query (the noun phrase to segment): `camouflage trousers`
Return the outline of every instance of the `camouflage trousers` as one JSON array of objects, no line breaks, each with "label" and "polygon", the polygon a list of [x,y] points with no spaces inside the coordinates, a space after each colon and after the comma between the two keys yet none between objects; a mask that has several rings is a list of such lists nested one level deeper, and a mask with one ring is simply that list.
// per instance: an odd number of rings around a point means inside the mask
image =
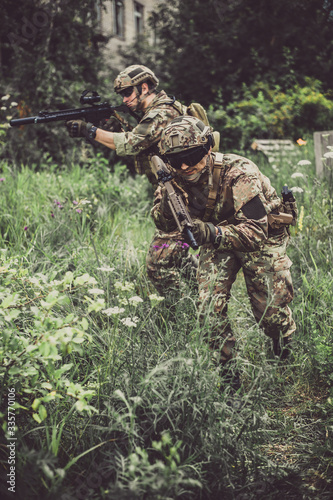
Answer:
[{"label": "camouflage trousers", "polygon": [[251,306],[254,316],[266,335],[273,339],[290,336],[295,331],[296,327],[288,304],[293,300],[293,288],[290,270],[291,262],[286,253],[288,238],[286,232],[280,236],[268,239],[263,245],[261,251],[242,253],[244,252],[216,251],[210,244],[201,248],[197,275],[199,284],[199,309],[201,318],[209,332],[207,339],[213,351],[218,352],[220,357],[220,362],[225,363],[233,357],[232,353],[236,340],[233,334],[227,316],[228,304],[231,294],[231,289],[238,273],[242,269]]},{"label": "camouflage trousers", "polygon": [[171,299],[175,293],[179,293],[184,287],[186,282],[191,282],[196,284],[196,273],[198,265],[198,259],[189,252],[189,246],[184,240],[180,232],[176,231],[169,233],[163,233],[162,231],[156,230],[152,241],[150,245],[146,259],[147,273],[149,278],[159,293],[164,296],[169,295]]}]

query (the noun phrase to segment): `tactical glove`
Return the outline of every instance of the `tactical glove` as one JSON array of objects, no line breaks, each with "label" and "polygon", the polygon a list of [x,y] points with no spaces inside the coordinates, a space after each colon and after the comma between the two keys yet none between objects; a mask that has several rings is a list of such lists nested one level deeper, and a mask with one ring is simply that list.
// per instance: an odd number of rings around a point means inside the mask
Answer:
[{"label": "tactical glove", "polygon": [[124,132],[124,130],[122,127],[121,123],[115,118],[111,118],[109,119],[105,119],[100,122],[99,127],[100,128],[101,128],[104,130],[112,132]]},{"label": "tactical glove", "polygon": [[90,129],[93,125],[92,123],[86,123],[85,121],[81,120],[71,120],[66,122],[66,126],[70,137],[87,137],[87,135]]},{"label": "tactical glove", "polygon": [[199,246],[206,244],[214,244],[217,237],[216,228],[212,223],[205,223],[200,220],[196,219],[193,221],[194,225],[192,231],[193,235]]}]

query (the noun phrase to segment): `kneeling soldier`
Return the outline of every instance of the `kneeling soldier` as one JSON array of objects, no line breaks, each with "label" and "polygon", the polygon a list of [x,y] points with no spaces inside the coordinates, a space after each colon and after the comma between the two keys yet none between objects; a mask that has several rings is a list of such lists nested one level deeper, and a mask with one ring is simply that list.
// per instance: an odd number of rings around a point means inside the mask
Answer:
[{"label": "kneeling soldier", "polygon": [[[193,234],[201,248],[197,275],[199,286],[199,303],[201,314],[207,311],[212,303],[214,314],[210,315],[210,335],[209,342],[213,350],[219,354],[219,360],[223,364],[231,359],[235,340],[227,316],[228,301],[238,272],[242,268],[250,301],[255,318],[266,334],[272,339],[274,354],[283,358],[287,357],[289,341],[296,327],[288,304],[293,300],[293,289],[290,271],[291,262],[286,253],[286,249],[289,238],[288,225],[293,217],[283,213],[284,208],[269,180],[251,160],[234,154],[212,153],[214,139],[210,128],[194,117],[182,116],[171,121],[161,134],[160,151],[163,159],[175,172],[174,183],[184,193],[190,214],[194,220]],[[166,232],[175,230],[175,223],[164,194],[161,201],[154,206],[151,213],[157,227]]]}]

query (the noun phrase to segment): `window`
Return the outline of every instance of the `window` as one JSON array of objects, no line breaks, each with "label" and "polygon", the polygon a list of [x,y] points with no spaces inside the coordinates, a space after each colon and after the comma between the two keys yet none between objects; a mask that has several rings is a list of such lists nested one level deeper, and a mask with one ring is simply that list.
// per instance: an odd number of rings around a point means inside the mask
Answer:
[{"label": "window", "polygon": [[137,2],[134,2],[134,16],[135,34],[136,36],[140,35],[143,31],[143,23],[144,17],[143,13],[144,9],[143,5]]},{"label": "window", "polygon": [[114,23],[113,30],[114,34],[119,37],[124,38],[125,33],[124,32],[124,4],[123,0],[114,0],[113,3],[113,25]]},{"label": "window", "polygon": [[96,0],[95,4],[96,14],[96,20],[99,27],[101,26],[102,11],[102,7],[101,2],[100,0]]}]

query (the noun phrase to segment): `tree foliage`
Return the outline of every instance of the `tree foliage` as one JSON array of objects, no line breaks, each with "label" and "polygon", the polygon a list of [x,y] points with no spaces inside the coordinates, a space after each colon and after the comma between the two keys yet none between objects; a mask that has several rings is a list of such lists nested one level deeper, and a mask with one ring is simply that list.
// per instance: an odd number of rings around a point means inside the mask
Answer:
[{"label": "tree foliage", "polygon": [[236,97],[243,84],[249,85],[260,80],[279,85],[285,90],[296,84],[303,84],[305,77],[315,78],[323,83],[324,91],[332,90],[332,78],[333,64],[331,56],[333,45],[332,33],[333,23],[333,0],[279,0],[208,0],[204,2],[197,0],[169,0],[160,4],[151,21],[158,39],[155,54],[147,53],[144,45],[137,44],[135,50],[154,66],[164,81],[171,82],[173,91],[187,100],[197,100],[206,105],[216,101],[222,95],[224,102],[228,103]]},{"label": "tree foliage", "polygon": [[[96,88],[100,79],[99,75],[102,65],[99,47],[102,41],[96,26],[96,6],[94,0],[58,0],[54,1],[18,0],[14,2],[3,0],[2,5],[3,21],[0,26],[2,82],[0,88],[3,94],[10,94],[11,100],[18,102],[18,116],[36,115],[40,110],[79,107],[79,99],[81,92],[87,88]],[[7,150],[7,155],[21,160],[19,144],[25,143],[25,158],[35,162],[46,143],[51,156],[60,160],[62,145],[69,146],[69,139],[59,126],[32,126],[19,130],[9,130],[11,150]],[[34,147],[28,150],[29,143],[33,143]]]}]

